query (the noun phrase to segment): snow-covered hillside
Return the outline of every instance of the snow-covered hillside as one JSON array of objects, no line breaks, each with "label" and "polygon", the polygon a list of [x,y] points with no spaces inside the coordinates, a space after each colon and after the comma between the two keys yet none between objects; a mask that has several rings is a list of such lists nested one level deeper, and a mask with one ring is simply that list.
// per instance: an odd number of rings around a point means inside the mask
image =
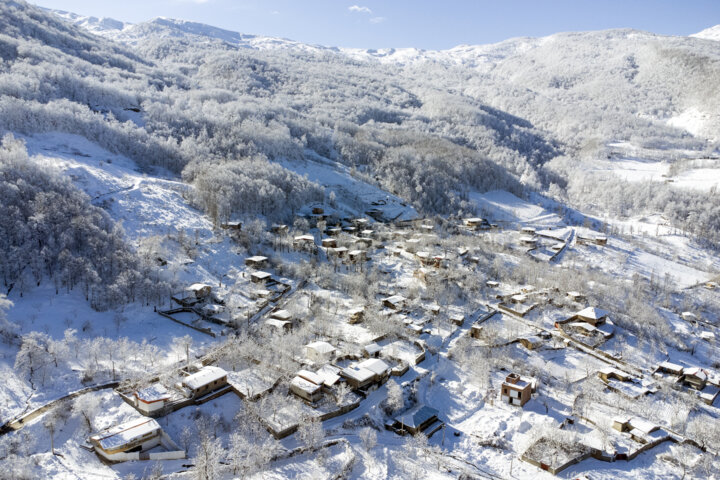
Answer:
[{"label": "snow-covered hillside", "polygon": [[720,41],[720,25],[717,25],[710,27],[699,32],[694,34],[690,35],[692,37],[705,39],[710,40]]},{"label": "snow-covered hillside", "polygon": [[227,480],[234,478],[392,479],[509,478],[588,478],[599,479],[712,478],[720,468],[720,256],[720,153],[718,149],[720,52],[712,41],[629,30],[565,33],[441,51],[341,49],[233,32],[192,22],[161,18],[136,24],[39,9],[20,1],[0,2],[0,371],[0,478]]}]

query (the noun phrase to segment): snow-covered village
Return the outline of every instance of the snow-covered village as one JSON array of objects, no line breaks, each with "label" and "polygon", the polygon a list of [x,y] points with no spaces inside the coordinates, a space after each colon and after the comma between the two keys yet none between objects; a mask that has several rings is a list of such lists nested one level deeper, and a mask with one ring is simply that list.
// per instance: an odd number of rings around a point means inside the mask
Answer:
[{"label": "snow-covered village", "polygon": [[[442,50],[338,48],[241,33],[167,17],[136,23],[82,15],[51,6],[51,2],[0,1],[0,394],[0,479],[228,480],[233,479],[720,479],[720,146],[720,31],[717,26],[686,37],[622,29],[557,34]],[[374,25],[379,6],[342,5],[343,14]]]}]

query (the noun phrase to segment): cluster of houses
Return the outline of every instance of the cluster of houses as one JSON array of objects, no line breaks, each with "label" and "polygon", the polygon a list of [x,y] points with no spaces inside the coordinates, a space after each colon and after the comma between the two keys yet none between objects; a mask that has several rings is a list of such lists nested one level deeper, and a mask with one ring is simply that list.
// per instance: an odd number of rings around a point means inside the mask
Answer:
[{"label": "cluster of houses", "polygon": [[112,463],[133,460],[164,460],[185,458],[186,452],[180,449],[163,431],[155,419],[189,405],[203,403],[231,391],[226,370],[215,366],[199,366],[194,373],[186,375],[181,381],[169,388],[158,382],[136,389],[129,395],[119,391],[120,396],[143,416],[106,429],[89,436],[87,448],[94,450],[104,461]]},{"label": "cluster of houses", "polygon": [[688,388],[695,392],[705,404],[712,405],[720,392],[720,375],[707,369],[696,367],[686,367],[666,361],[659,364],[652,375],[661,378],[668,378],[674,381],[677,386],[683,386]]},{"label": "cluster of houses", "polygon": [[565,320],[555,322],[555,327],[564,334],[586,345],[594,348],[610,338],[614,335],[614,325],[608,318],[609,314],[607,311],[594,307],[587,307]]}]

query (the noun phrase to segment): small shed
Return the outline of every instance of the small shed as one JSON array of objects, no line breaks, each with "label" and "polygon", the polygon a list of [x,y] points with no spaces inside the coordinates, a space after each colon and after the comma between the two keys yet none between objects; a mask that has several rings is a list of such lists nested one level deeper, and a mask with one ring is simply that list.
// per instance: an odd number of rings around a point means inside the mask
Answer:
[{"label": "small shed", "polygon": [[456,313],[458,314],[451,314],[449,315],[449,319],[454,325],[461,326],[464,322],[465,318],[466,317],[462,314]]}]

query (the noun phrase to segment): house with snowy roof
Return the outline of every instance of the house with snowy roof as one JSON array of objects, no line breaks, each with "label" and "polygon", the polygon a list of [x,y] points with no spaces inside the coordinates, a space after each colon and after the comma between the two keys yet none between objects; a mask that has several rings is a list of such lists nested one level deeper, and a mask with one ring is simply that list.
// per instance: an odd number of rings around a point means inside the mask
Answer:
[{"label": "house with snowy roof", "polygon": [[161,383],[155,383],[147,387],[133,393],[134,405],[141,413],[150,416],[162,410],[171,398],[170,392]]},{"label": "house with snowy roof", "polygon": [[325,363],[330,362],[335,354],[336,350],[330,343],[323,341],[317,341],[306,345],[305,348],[305,355],[307,359],[315,363]]},{"label": "house with snowy roof", "polygon": [[437,409],[424,404],[418,404],[413,407],[402,414],[396,417],[386,425],[387,428],[393,430],[402,435],[408,433],[412,435],[423,433],[428,437],[442,428],[443,424],[438,418],[439,413]]},{"label": "house with snowy roof", "polygon": [[144,452],[161,444],[162,429],[155,419],[144,417],[139,418],[117,425],[94,434],[89,439],[90,444],[98,455],[105,460],[111,462],[125,461],[131,459],[125,454],[131,451],[138,452]]},{"label": "house with snowy roof", "polygon": [[214,366],[204,366],[197,372],[184,378],[181,383],[181,386],[188,390],[192,398],[197,398],[227,386],[227,372],[222,368]]}]

